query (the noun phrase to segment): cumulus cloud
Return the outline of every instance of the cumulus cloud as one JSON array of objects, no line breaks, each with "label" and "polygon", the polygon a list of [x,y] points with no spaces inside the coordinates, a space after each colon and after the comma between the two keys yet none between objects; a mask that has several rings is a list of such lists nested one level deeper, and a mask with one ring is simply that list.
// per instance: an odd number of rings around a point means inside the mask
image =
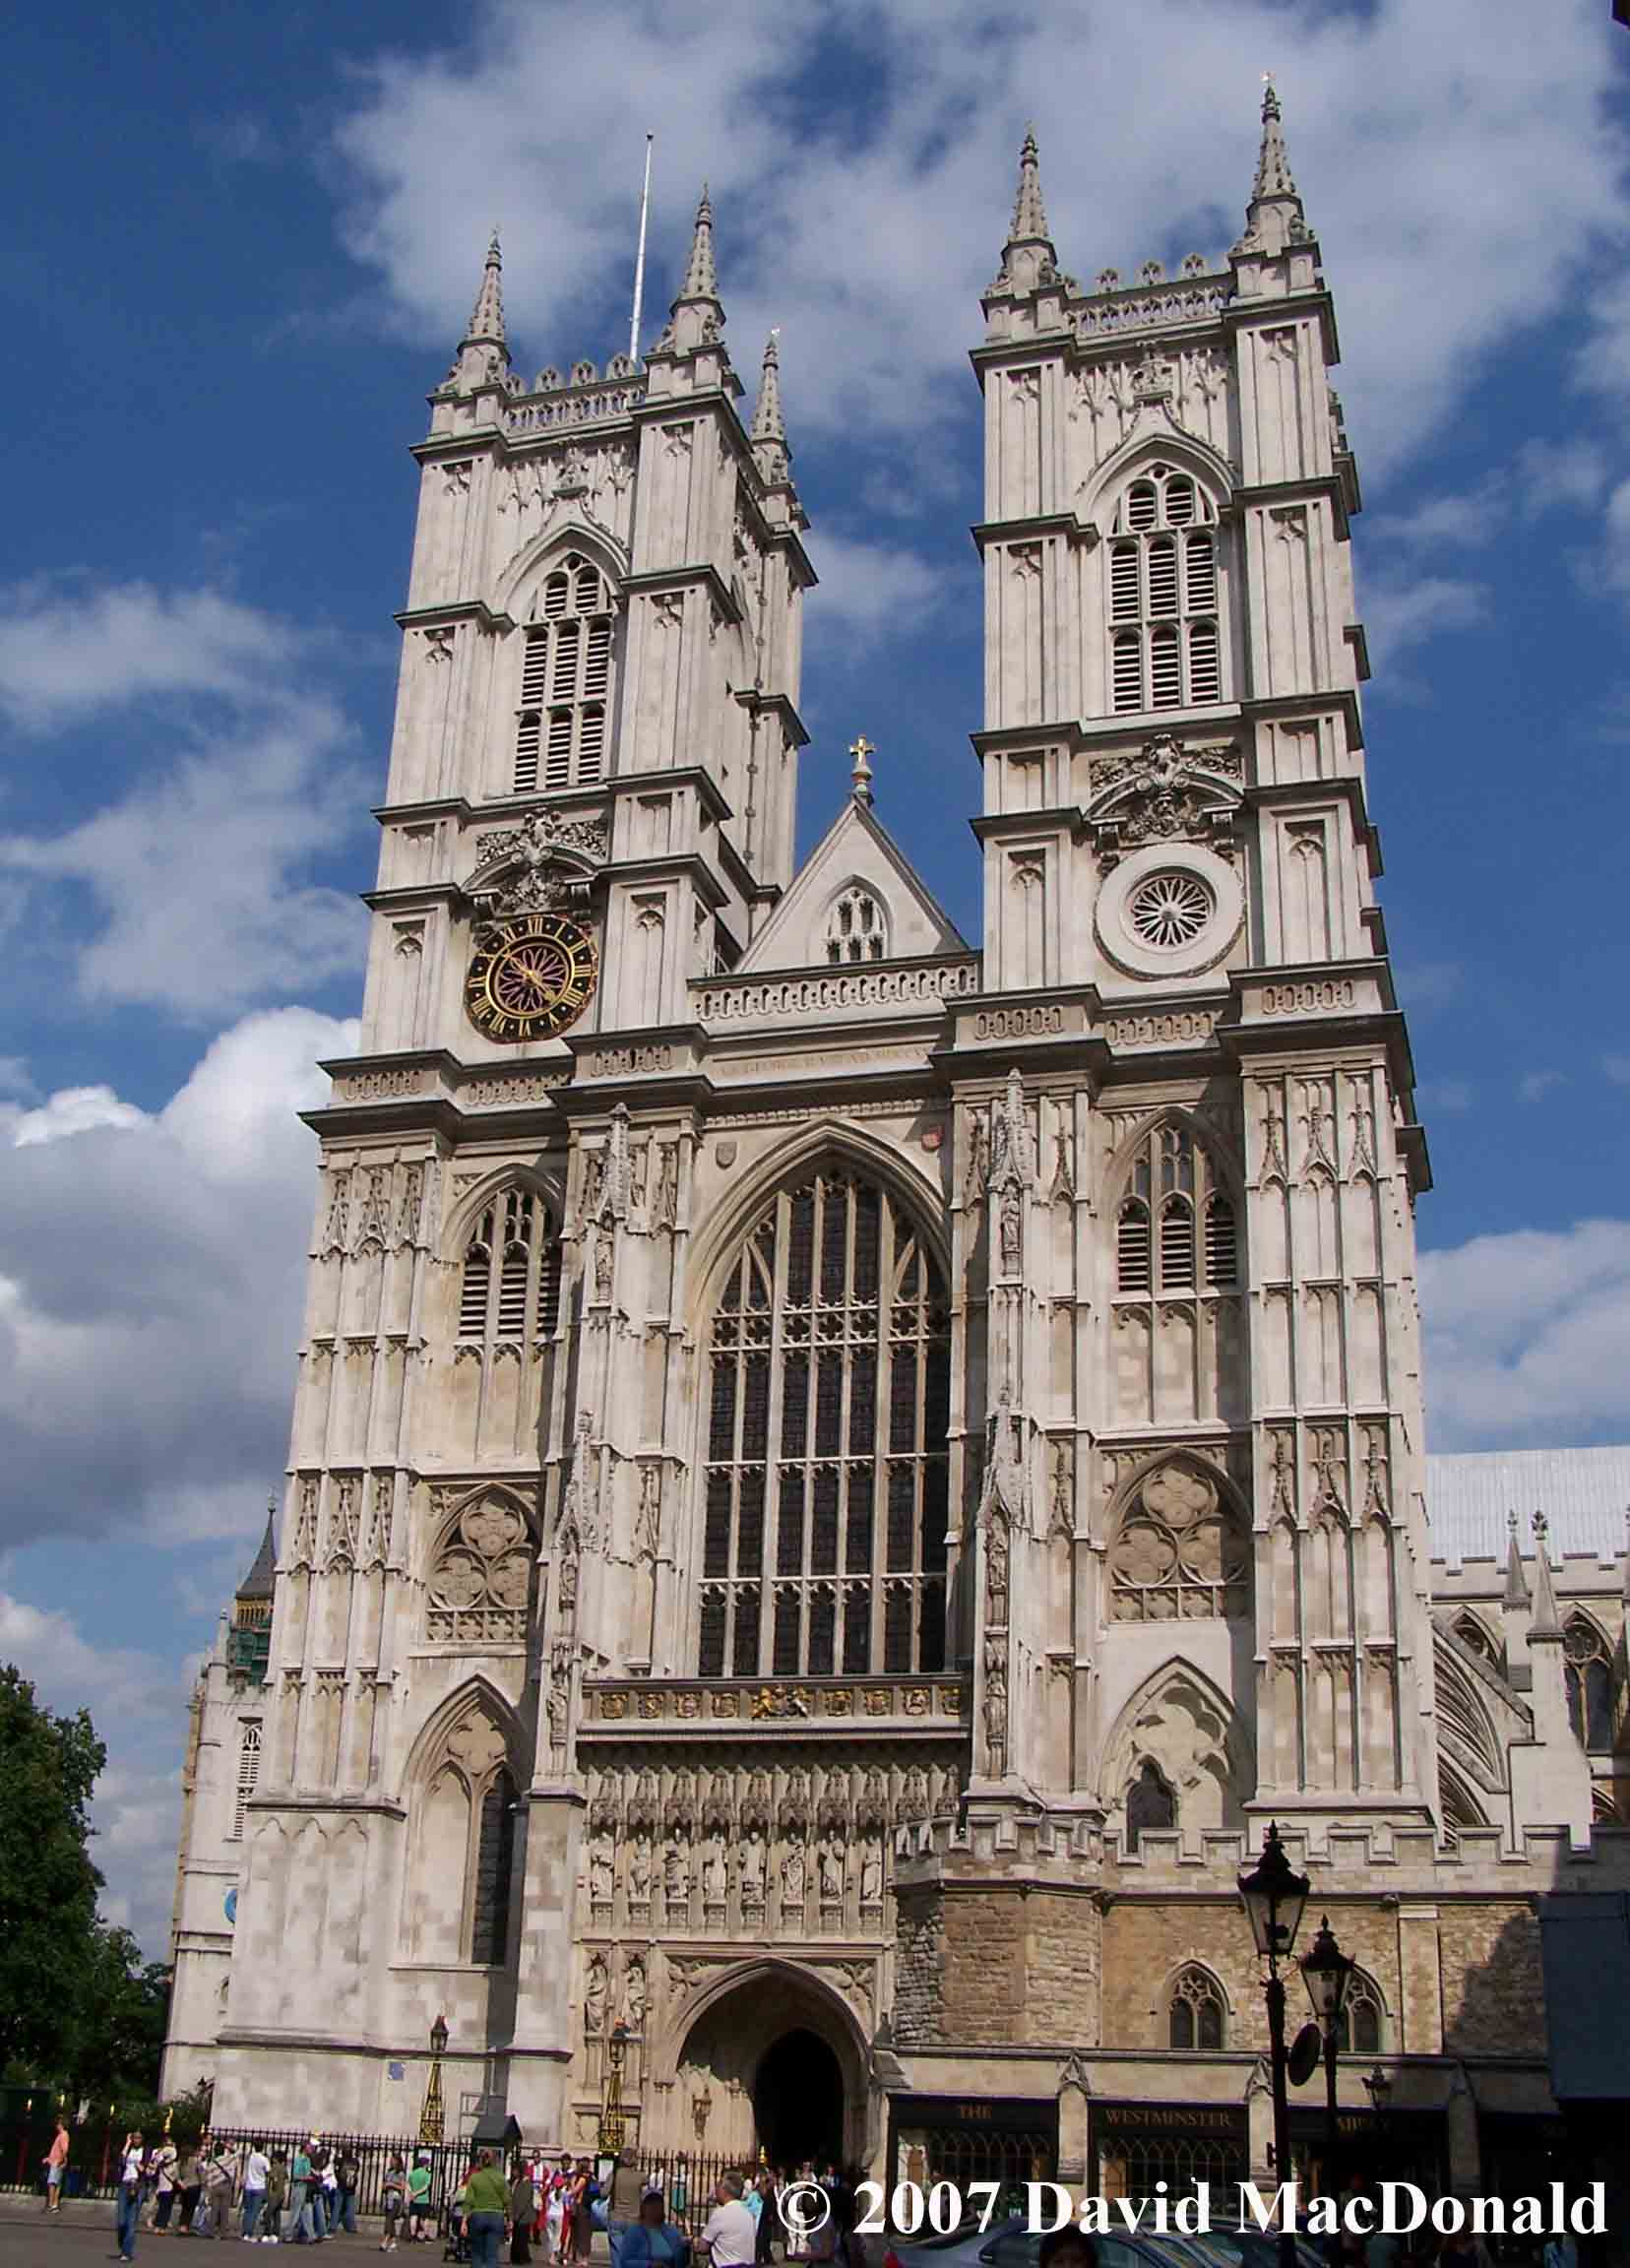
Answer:
[{"label": "cumulus cloud", "polygon": [[[535,120],[560,68],[559,26],[524,0],[497,0],[476,12],[460,49],[398,51],[361,63],[336,141],[349,177],[345,232],[406,333],[442,354],[466,319],[491,216],[547,216],[547,225],[509,222],[505,295],[536,360],[563,363],[614,337],[632,253],[644,127],[658,121],[655,310],[679,271],[696,185],[710,175],[719,225],[723,292],[744,369],[770,322],[783,325],[784,378],[795,428],[933,454],[938,422],[967,409],[966,352],[1006,223],[1017,145],[1027,119],[1036,122],[1050,222],[1064,263],[1082,276],[1202,246],[1215,256],[1237,234],[1255,157],[1255,57],[1281,53],[1285,11],[1272,0],[1159,0],[1132,12],[1104,0],[1044,0],[1021,23],[971,0],[842,0],[820,12],[753,4],[682,25],[645,9],[604,10],[573,21],[571,105],[552,105],[547,139]],[[1488,350],[1577,300],[1579,274],[1619,224],[1624,141],[1607,103],[1603,27],[1586,10],[1555,11],[1539,47],[1520,0],[1379,0],[1374,9],[1307,15],[1282,81],[1290,157],[1324,248],[1353,353],[1342,381],[1356,446],[1374,472],[1400,463],[1468,396]],[[831,110],[818,92],[835,73],[864,80],[866,100]],[[1078,123],[1081,88],[1114,92],[1095,105],[1089,159]],[[627,151],[626,195],[614,193],[617,150]]]},{"label": "cumulus cloud", "polygon": [[[166,595],[140,584],[103,588],[49,582],[0,591],[0,712],[19,733],[42,739],[87,724],[113,710],[160,716],[174,752],[136,768],[112,800],[57,834],[0,838],[0,873],[39,900],[43,935],[62,925],[82,997],[98,1004],[144,1003],[211,1019],[354,971],[360,960],[363,916],[349,895],[312,880],[312,866],[361,822],[366,787],[351,762],[352,729],[312,674],[313,642],[288,625],[207,591]],[[97,916],[88,923],[62,924],[63,885],[86,893]]]},{"label": "cumulus cloud", "polygon": [[0,1137],[14,1144],[0,1185],[0,1424],[9,1444],[0,1488],[0,1544],[33,1542],[45,1527],[94,1536],[114,1524],[148,1524],[164,1536],[242,1533],[244,1501],[262,1502],[284,1463],[306,1251],[315,1197],[315,1143],[294,1114],[327,1099],[317,1060],[354,1048],[356,1025],[294,1008],[250,1015],[217,1039],[172,1101],[149,1117],[102,1089],[53,1097],[35,1110],[0,1110]]},{"label": "cumulus cloud", "polygon": [[1594,1219],[1560,1231],[1523,1230],[1477,1237],[1460,1246],[1420,1255],[1420,1289],[1426,1340],[1425,1386],[1432,1447],[1442,1449],[1624,1439],[1630,1428],[1630,1378],[1623,1352],[1630,1339],[1630,1222]]},{"label": "cumulus cloud", "polygon": [[1470,628],[1486,618],[1488,594],[1483,586],[1469,579],[1429,574],[1416,576],[1394,569],[1365,580],[1361,605],[1372,661],[1380,676],[1380,690],[1398,697],[1416,689],[1398,665],[1412,652],[1447,631]]}]

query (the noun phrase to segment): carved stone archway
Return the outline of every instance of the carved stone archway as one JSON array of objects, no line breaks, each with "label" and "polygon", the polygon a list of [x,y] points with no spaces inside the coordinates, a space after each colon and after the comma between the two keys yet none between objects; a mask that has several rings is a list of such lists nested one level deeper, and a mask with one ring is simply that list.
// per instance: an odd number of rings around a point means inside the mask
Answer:
[{"label": "carved stone archway", "polygon": [[[814,1972],[792,1962],[768,1960],[725,1969],[678,2006],[654,2061],[663,2133],[652,2137],[658,2147],[694,2149],[752,2162],[762,2145],[807,2155],[833,2150],[848,2163],[870,2163],[879,2123],[870,2086],[867,2051],[860,2022],[843,1995]],[[801,2060],[807,2064],[810,2098],[805,2114],[793,2114],[788,2100],[788,2076]],[[760,2132],[763,2119],[779,2130]]]}]

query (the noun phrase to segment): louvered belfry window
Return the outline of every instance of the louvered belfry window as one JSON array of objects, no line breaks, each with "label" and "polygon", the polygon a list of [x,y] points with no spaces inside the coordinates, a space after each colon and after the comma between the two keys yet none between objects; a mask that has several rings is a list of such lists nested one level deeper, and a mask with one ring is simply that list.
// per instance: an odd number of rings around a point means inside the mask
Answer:
[{"label": "louvered belfry window", "polygon": [[495,1197],[476,1223],[465,1251],[457,1330],[460,1341],[487,1346],[535,1344],[552,1336],[558,1321],[561,1263],[559,1241],[542,1201],[528,1190],[512,1188]]},{"label": "louvered belfry window", "polygon": [[904,1673],[944,1667],[949,1390],[948,1306],[941,1273],[912,1224],[881,1187],[847,1172],[826,1167],[777,1197],[737,1257],[714,1321],[711,1343],[699,1663],[702,1676]]},{"label": "louvered belfry window", "polygon": [[613,600],[608,585],[593,563],[574,552],[545,580],[535,620],[524,632],[517,729],[514,787],[520,793],[596,784],[604,775],[607,751],[614,624]]},{"label": "louvered belfry window", "polygon": [[1222,700],[1217,514],[1211,499],[1190,475],[1165,465],[1154,465],[1125,490],[1117,511],[1108,563],[1110,701],[1115,714],[1206,705]]},{"label": "louvered belfry window", "polygon": [[1142,1139],[1128,1170],[1123,1197],[1116,1215],[1116,1291],[1118,1294],[1184,1293],[1233,1291],[1238,1283],[1239,1257],[1235,1213],[1229,1196],[1219,1186],[1211,1159],[1185,1126],[1162,1122]]}]

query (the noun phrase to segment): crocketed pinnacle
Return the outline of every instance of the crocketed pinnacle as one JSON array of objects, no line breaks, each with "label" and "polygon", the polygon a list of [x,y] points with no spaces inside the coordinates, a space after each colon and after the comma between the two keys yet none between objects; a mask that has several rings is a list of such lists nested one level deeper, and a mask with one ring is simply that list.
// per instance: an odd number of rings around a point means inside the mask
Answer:
[{"label": "crocketed pinnacle", "polygon": [[1531,1642],[1543,1639],[1560,1641],[1563,1636],[1550,1568],[1546,1518],[1542,1512],[1536,1512],[1533,1519],[1536,1558],[1534,1592],[1533,1617],[1529,1633]]},{"label": "crocketed pinnacle", "polygon": [[708,188],[705,182],[697,211],[688,266],[676,305],[699,300],[720,303],[713,235],[713,214]]},{"label": "crocketed pinnacle", "polygon": [[778,333],[771,330],[763,354],[761,385],[752,422],[750,437],[754,443],[785,443],[786,435],[780,390]]},{"label": "crocketed pinnacle", "polygon": [[238,1600],[270,1599],[274,1592],[275,1558],[275,1503],[269,1502],[266,1528],[259,1549],[250,1569],[239,1586],[235,1595]]},{"label": "crocketed pinnacle", "polygon": [[488,245],[483,274],[464,345],[490,344],[505,346],[507,343],[502,297],[501,278],[502,266],[498,230],[494,228]]},{"label": "crocketed pinnacle", "polygon": [[1021,152],[1019,179],[1008,242],[1009,246],[1036,242],[1050,243],[1039,177],[1038,151],[1033,128],[1027,128]]},{"label": "crocketed pinnacle", "polygon": [[1508,1512],[1508,1545],[1502,1606],[1511,1609],[1526,1609],[1532,1605],[1522,1562],[1518,1517],[1515,1509]]},{"label": "crocketed pinnacle", "polygon": [[1253,189],[1253,198],[1294,197],[1298,194],[1290,172],[1282,130],[1282,109],[1276,91],[1270,79],[1265,86],[1262,109],[1262,134],[1258,164]]}]

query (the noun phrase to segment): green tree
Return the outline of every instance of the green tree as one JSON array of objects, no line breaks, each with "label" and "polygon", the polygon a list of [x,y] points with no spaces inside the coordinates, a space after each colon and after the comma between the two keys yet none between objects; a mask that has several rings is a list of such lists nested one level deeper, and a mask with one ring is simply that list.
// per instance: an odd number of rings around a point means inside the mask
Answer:
[{"label": "green tree", "polygon": [[87,1711],[59,1718],[36,1703],[32,1685],[11,1665],[0,1666],[0,2065],[21,2064],[40,2073],[68,2073],[95,2017],[95,1994],[108,1977],[107,1957],[98,1947],[96,1902],[103,1878],[90,1858],[88,1805],[106,1754]]},{"label": "green tree", "polygon": [[73,2058],[71,2077],[77,2093],[122,2102],[137,2096],[157,2098],[166,2020],[170,1972],[164,1964],[144,1963],[138,1943],[129,1930],[98,1922],[93,1930],[88,1971],[89,1991],[86,2015]]}]

